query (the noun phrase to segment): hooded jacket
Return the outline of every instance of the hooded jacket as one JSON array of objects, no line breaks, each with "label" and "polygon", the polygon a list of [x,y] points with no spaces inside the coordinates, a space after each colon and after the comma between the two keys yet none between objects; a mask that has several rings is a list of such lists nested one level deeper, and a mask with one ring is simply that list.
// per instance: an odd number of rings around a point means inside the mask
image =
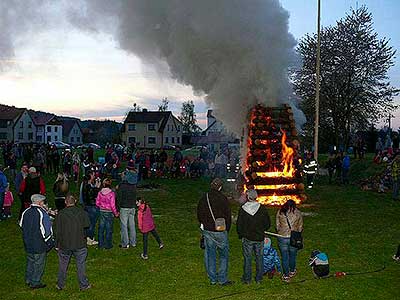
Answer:
[{"label": "hooded jacket", "polygon": [[271,272],[274,270],[278,270],[276,271],[281,272],[281,264],[280,259],[276,250],[272,247],[270,239],[266,239],[267,241],[268,242],[264,241],[263,254],[263,263],[264,273],[267,272]]},{"label": "hooded jacket", "polygon": [[270,225],[270,218],[267,209],[259,203],[254,201],[247,202],[240,208],[237,221],[237,232],[239,236],[239,239],[245,238],[251,241],[264,241],[264,232],[269,229]]},{"label": "hooded jacket", "polygon": [[139,230],[143,233],[147,233],[155,229],[155,225],[153,217],[150,206],[146,204],[143,203],[139,206],[138,211],[138,224]]},{"label": "hooded jacket", "polygon": [[[224,194],[212,188],[208,194],[210,205],[214,215],[215,219],[220,218],[225,218],[226,230],[229,231],[231,226],[231,211],[228,200]],[[215,227],[215,223],[213,219],[208,205],[207,200],[206,193],[200,200],[197,207],[197,213],[198,221],[204,226],[204,230],[216,232]]]},{"label": "hooded jacket", "polygon": [[109,188],[104,188],[102,189],[101,189],[97,196],[96,201],[96,206],[99,207],[100,211],[111,212],[116,216],[118,216],[118,213],[116,208],[115,199],[115,193]]}]

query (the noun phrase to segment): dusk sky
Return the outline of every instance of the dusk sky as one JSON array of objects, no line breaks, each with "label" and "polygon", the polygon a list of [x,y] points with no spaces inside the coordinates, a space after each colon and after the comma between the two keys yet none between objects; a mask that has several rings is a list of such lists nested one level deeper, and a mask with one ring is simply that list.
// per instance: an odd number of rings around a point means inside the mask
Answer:
[{"label": "dusk sky", "polygon": [[[0,71],[0,103],[52,112],[57,114],[75,116],[84,119],[111,119],[122,121],[126,113],[135,102],[141,106],[151,110],[156,109],[162,98],[167,96],[170,101],[170,108],[178,116],[182,101],[190,99],[195,101],[197,117],[201,126],[205,128],[205,116],[207,108],[202,96],[195,96],[189,86],[183,86],[169,79],[168,72],[163,77],[143,67],[138,58],[121,50],[115,40],[108,34],[94,34],[79,30],[62,19],[62,8],[54,8],[55,13],[60,15],[60,21],[50,29],[30,33],[21,37],[14,46],[15,55],[3,58],[3,71]],[[400,10],[400,1],[392,0],[372,0],[368,1],[342,0],[322,0],[322,26],[331,25],[348,13],[351,7],[366,5],[373,16],[375,29],[381,37],[386,37],[391,40],[390,45],[400,52],[400,23],[398,14]],[[281,5],[290,12],[289,29],[296,39],[300,39],[305,33],[313,33],[316,29],[316,20],[317,0],[282,0]],[[400,87],[400,60],[397,54],[396,65],[390,71],[390,79],[393,86]],[[400,126],[400,112],[394,121],[396,127]],[[396,101],[400,103],[400,96]]]}]

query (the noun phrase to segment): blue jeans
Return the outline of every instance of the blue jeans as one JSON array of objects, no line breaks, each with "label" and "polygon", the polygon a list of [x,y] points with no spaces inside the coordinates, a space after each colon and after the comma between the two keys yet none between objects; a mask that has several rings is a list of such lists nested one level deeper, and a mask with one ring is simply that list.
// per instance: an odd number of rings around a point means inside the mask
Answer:
[{"label": "blue jeans", "polygon": [[[204,256],[206,271],[211,283],[215,283],[219,282],[222,284],[228,281],[228,272],[229,252],[229,248],[228,231],[216,232],[204,230],[203,232],[205,243],[205,247]],[[217,251],[219,254],[219,268],[218,273],[216,272],[217,256]]]},{"label": "blue jeans", "polygon": [[32,287],[37,286],[41,284],[41,279],[43,275],[45,267],[46,259],[46,252],[38,254],[28,253],[27,254],[27,261],[25,277],[25,282]]},{"label": "blue jeans", "polygon": [[112,244],[113,224],[113,219],[114,217],[112,212],[110,212],[100,211],[98,241],[99,242],[98,247],[101,248],[110,249],[114,246]]},{"label": "blue jeans", "polygon": [[85,208],[84,208],[88,215],[89,216],[90,224],[89,228],[86,230],[86,234],[90,239],[94,239],[96,225],[99,214],[99,209],[95,206],[85,206]]},{"label": "blue jeans", "polygon": [[296,258],[298,249],[294,247],[290,246],[290,238],[278,238],[278,244],[282,259],[282,264],[284,276],[289,276],[289,272],[294,272],[296,269]]},{"label": "blue jeans", "polygon": [[59,268],[58,275],[57,284],[60,288],[64,288],[66,280],[68,267],[70,262],[71,257],[74,256],[76,261],[76,266],[79,284],[81,289],[87,288],[89,286],[89,282],[85,271],[86,267],[87,247],[79,249],[73,250],[64,250],[60,249],[58,250],[59,264]]},{"label": "blue jeans", "polygon": [[255,281],[260,282],[263,277],[263,241],[251,241],[245,238],[242,238],[242,248],[244,260],[242,281],[247,283],[251,282],[252,264],[252,254],[254,251],[256,266],[256,274]]},{"label": "blue jeans", "polygon": [[127,245],[136,246],[136,239],[135,218],[135,208],[121,208],[120,211],[120,216],[121,238],[121,245],[122,247],[126,247]]}]

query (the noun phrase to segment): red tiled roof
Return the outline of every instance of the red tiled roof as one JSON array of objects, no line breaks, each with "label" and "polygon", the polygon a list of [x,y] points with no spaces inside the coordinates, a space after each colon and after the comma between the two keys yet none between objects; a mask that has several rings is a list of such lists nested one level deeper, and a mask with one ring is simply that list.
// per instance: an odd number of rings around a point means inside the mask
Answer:
[{"label": "red tiled roof", "polygon": [[13,120],[17,118],[25,109],[26,108],[18,108],[13,106],[9,106],[1,104],[0,105],[0,119],[5,120]]}]

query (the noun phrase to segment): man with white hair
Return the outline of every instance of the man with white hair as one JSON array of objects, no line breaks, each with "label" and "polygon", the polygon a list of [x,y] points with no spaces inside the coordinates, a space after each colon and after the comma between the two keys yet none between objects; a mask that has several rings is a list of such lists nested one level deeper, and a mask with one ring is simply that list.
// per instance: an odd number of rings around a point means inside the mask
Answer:
[{"label": "man with white hair", "polygon": [[263,276],[263,248],[264,232],[270,228],[270,218],[266,207],[261,205],[257,200],[258,195],[255,189],[250,189],[246,191],[247,200],[249,200],[240,208],[237,221],[237,232],[242,242],[242,247],[244,262],[242,282],[248,285],[251,281],[251,267],[252,253],[254,253],[256,262],[256,275],[255,279],[256,283],[261,283]]},{"label": "man with white hair", "polygon": [[19,224],[22,229],[24,246],[27,256],[27,261],[25,277],[25,281],[28,286],[33,289],[38,289],[46,287],[41,281],[45,268],[46,256],[47,251],[51,250],[54,245],[53,235],[50,218],[44,207],[46,197],[39,194],[35,194],[31,196],[31,206],[24,211]]}]

